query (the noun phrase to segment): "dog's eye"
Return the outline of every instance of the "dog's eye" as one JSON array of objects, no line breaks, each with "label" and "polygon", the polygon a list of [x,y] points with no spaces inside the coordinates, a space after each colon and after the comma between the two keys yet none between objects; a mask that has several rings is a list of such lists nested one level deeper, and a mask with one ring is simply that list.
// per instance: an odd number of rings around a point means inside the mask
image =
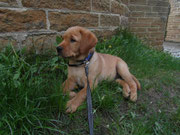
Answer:
[{"label": "dog's eye", "polygon": [[72,37],[70,41],[73,43],[77,41],[76,40],[75,41]]}]

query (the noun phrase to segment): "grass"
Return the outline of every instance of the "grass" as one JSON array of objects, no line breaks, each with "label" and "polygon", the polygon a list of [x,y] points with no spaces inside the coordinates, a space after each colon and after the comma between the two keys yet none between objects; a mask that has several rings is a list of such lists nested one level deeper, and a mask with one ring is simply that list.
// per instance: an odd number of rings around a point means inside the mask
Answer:
[{"label": "grass", "polygon": [[[180,134],[180,64],[180,60],[176,59],[165,53],[151,49],[143,44],[140,40],[128,32],[126,31],[121,31],[109,40],[100,40],[95,49],[99,52],[112,54],[120,57],[128,63],[130,70],[140,81],[142,85],[142,90],[138,92],[138,101],[133,103],[123,98],[122,93],[122,88],[116,83],[105,80],[94,90],[92,95],[93,99],[94,125],[94,132],[98,135],[103,134],[112,135],[110,134],[127,135],[176,135]],[[79,107],[76,113],[72,114],[65,114],[65,105],[68,99],[68,97],[62,94],[61,84],[66,79],[67,73],[67,66],[65,61],[55,56],[55,52],[50,55],[27,55],[23,50],[18,52],[13,49],[12,46],[8,46],[5,50],[0,53],[0,127],[0,134],[5,135],[17,135],[26,134],[30,135],[37,134],[60,134],[77,135],[88,134],[87,114],[86,103]],[[60,42],[59,37],[56,42]]]}]

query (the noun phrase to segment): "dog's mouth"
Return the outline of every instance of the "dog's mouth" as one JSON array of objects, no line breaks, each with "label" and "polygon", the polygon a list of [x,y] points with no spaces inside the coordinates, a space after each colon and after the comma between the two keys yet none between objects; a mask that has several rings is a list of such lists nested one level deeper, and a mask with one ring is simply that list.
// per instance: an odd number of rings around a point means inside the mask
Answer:
[{"label": "dog's mouth", "polygon": [[57,55],[65,59],[70,59],[76,57],[74,56],[66,56],[61,53],[58,53]]},{"label": "dog's mouth", "polygon": [[62,51],[57,51],[57,55],[64,58],[68,58],[70,56],[65,56]]}]

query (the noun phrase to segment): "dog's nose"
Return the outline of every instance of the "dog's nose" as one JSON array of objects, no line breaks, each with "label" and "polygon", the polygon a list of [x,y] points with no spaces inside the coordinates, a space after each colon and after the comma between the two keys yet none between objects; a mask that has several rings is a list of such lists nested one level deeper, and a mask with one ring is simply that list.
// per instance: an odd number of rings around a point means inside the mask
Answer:
[{"label": "dog's nose", "polygon": [[58,53],[62,53],[60,52],[64,49],[60,46],[59,46],[56,48]]}]

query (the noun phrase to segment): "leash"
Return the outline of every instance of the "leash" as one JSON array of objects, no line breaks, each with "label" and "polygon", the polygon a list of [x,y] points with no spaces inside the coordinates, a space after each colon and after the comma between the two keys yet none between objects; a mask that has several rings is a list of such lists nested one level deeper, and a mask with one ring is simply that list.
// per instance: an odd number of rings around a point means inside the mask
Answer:
[{"label": "leash", "polygon": [[85,71],[87,79],[87,100],[88,114],[88,119],[89,127],[90,135],[93,135],[93,118],[92,105],[91,90],[89,85],[88,72],[89,61],[85,62]]},{"label": "leash", "polygon": [[85,64],[85,72],[87,80],[87,101],[88,115],[88,119],[89,129],[90,135],[93,135],[93,118],[92,105],[91,90],[89,83],[88,75],[89,65],[91,59],[94,53],[93,51],[92,53],[90,53],[84,60],[80,60],[76,61],[81,63],[76,64],[68,64],[69,66],[76,67],[80,66],[84,64]]}]

